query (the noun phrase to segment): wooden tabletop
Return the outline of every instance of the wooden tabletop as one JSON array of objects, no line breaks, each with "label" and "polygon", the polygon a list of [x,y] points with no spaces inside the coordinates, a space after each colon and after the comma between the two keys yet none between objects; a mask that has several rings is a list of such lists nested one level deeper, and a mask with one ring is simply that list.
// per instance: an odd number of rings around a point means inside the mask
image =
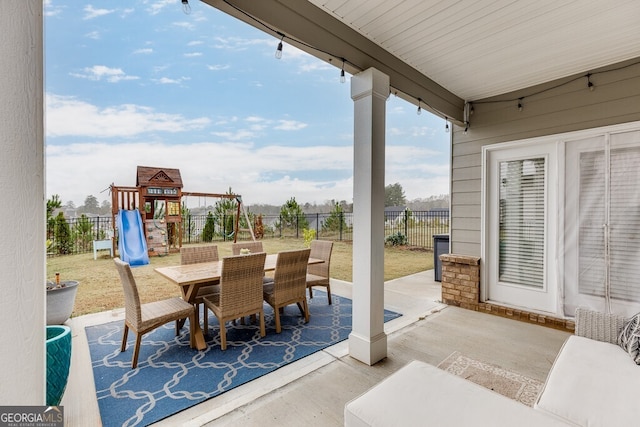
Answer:
[{"label": "wooden tabletop", "polygon": [[[174,283],[181,286],[211,282],[220,279],[222,265],[222,261],[217,261],[213,262],[208,262],[157,268],[154,270]],[[278,254],[268,254],[266,257],[264,271],[270,271],[275,270]],[[309,264],[315,264],[325,262],[321,259],[313,258],[309,258]]]}]

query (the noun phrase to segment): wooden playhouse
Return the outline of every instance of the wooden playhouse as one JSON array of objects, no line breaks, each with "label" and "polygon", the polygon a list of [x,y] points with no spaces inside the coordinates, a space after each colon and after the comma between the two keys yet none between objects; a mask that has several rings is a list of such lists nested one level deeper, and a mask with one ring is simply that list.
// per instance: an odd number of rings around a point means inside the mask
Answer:
[{"label": "wooden playhouse", "polygon": [[[236,242],[241,208],[241,196],[233,194],[201,193],[187,192],[182,191],[183,183],[179,169],[141,166],[137,166],[136,181],[136,187],[126,187],[111,185],[112,205],[112,224],[116,224],[115,218],[119,210],[128,210],[139,209],[142,219],[149,256],[163,255],[173,252],[178,252],[182,246],[183,229],[182,224],[182,196],[225,198],[238,200],[234,237]],[[116,242],[114,238],[113,243],[113,254],[116,250]]]}]

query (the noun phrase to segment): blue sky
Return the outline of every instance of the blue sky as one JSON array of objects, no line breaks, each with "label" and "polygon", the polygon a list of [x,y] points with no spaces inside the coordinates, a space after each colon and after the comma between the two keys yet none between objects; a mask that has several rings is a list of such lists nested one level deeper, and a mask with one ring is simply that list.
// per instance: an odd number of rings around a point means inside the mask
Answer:
[{"label": "blue sky", "polygon": [[[340,70],[288,45],[285,40],[282,60],[274,57],[278,40],[197,0],[190,0],[191,14],[184,14],[180,0],[147,0],[111,1],[45,0],[45,62],[47,195],[59,194],[64,204],[71,199],[79,207],[90,194],[102,201],[109,200],[108,185],[135,186],[136,165],[180,168],[185,191],[224,193],[231,187],[248,204],[281,204],[293,196],[300,204],[353,199],[353,102],[350,97],[349,74],[345,84],[339,83]],[[444,120],[428,113],[416,114],[416,107],[392,95],[387,103],[386,184],[401,183],[409,200],[448,193],[449,145]]]}]

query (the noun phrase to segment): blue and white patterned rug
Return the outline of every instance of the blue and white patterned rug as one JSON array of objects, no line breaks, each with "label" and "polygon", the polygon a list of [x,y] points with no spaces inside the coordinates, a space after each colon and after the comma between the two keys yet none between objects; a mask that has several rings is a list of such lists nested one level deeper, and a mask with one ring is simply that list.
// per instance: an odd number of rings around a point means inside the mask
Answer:
[{"label": "blue and white patterned rug", "polygon": [[[120,353],[123,320],[86,328],[100,412],[103,426],[145,426],[169,416],[273,371],[281,367],[346,339],[351,331],[352,319],[352,303],[350,299],[332,295],[332,305],[327,304],[326,292],[314,291],[314,298],[309,300],[311,319],[306,325],[296,305],[287,306],[282,317],[282,334],[276,334],[272,308],[265,303],[266,337],[260,338],[258,325],[252,324],[232,326],[230,322],[227,331],[227,351],[220,351],[218,320],[210,313],[207,349],[202,352],[189,348],[188,323],[180,336],[176,337],[174,323],[170,323],[143,336],[137,369],[130,369],[135,334],[130,333],[127,351]],[[385,310],[385,322],[402,315]]]}]

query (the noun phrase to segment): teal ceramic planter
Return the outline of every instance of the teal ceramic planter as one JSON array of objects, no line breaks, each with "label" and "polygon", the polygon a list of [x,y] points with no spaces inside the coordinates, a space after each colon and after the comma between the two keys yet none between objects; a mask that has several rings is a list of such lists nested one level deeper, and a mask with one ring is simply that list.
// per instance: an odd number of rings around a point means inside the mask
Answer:
[{"label": "teal ceramic planter", "polygon": [[46,404],[49,406],[58,406],[64,393],[67,383],[71,359],[72,341],[71,328],[63,325],[50,325],[46,327],[47,334],[46,345],[47,363],[46,361],[47,373],[47,393]]}]

